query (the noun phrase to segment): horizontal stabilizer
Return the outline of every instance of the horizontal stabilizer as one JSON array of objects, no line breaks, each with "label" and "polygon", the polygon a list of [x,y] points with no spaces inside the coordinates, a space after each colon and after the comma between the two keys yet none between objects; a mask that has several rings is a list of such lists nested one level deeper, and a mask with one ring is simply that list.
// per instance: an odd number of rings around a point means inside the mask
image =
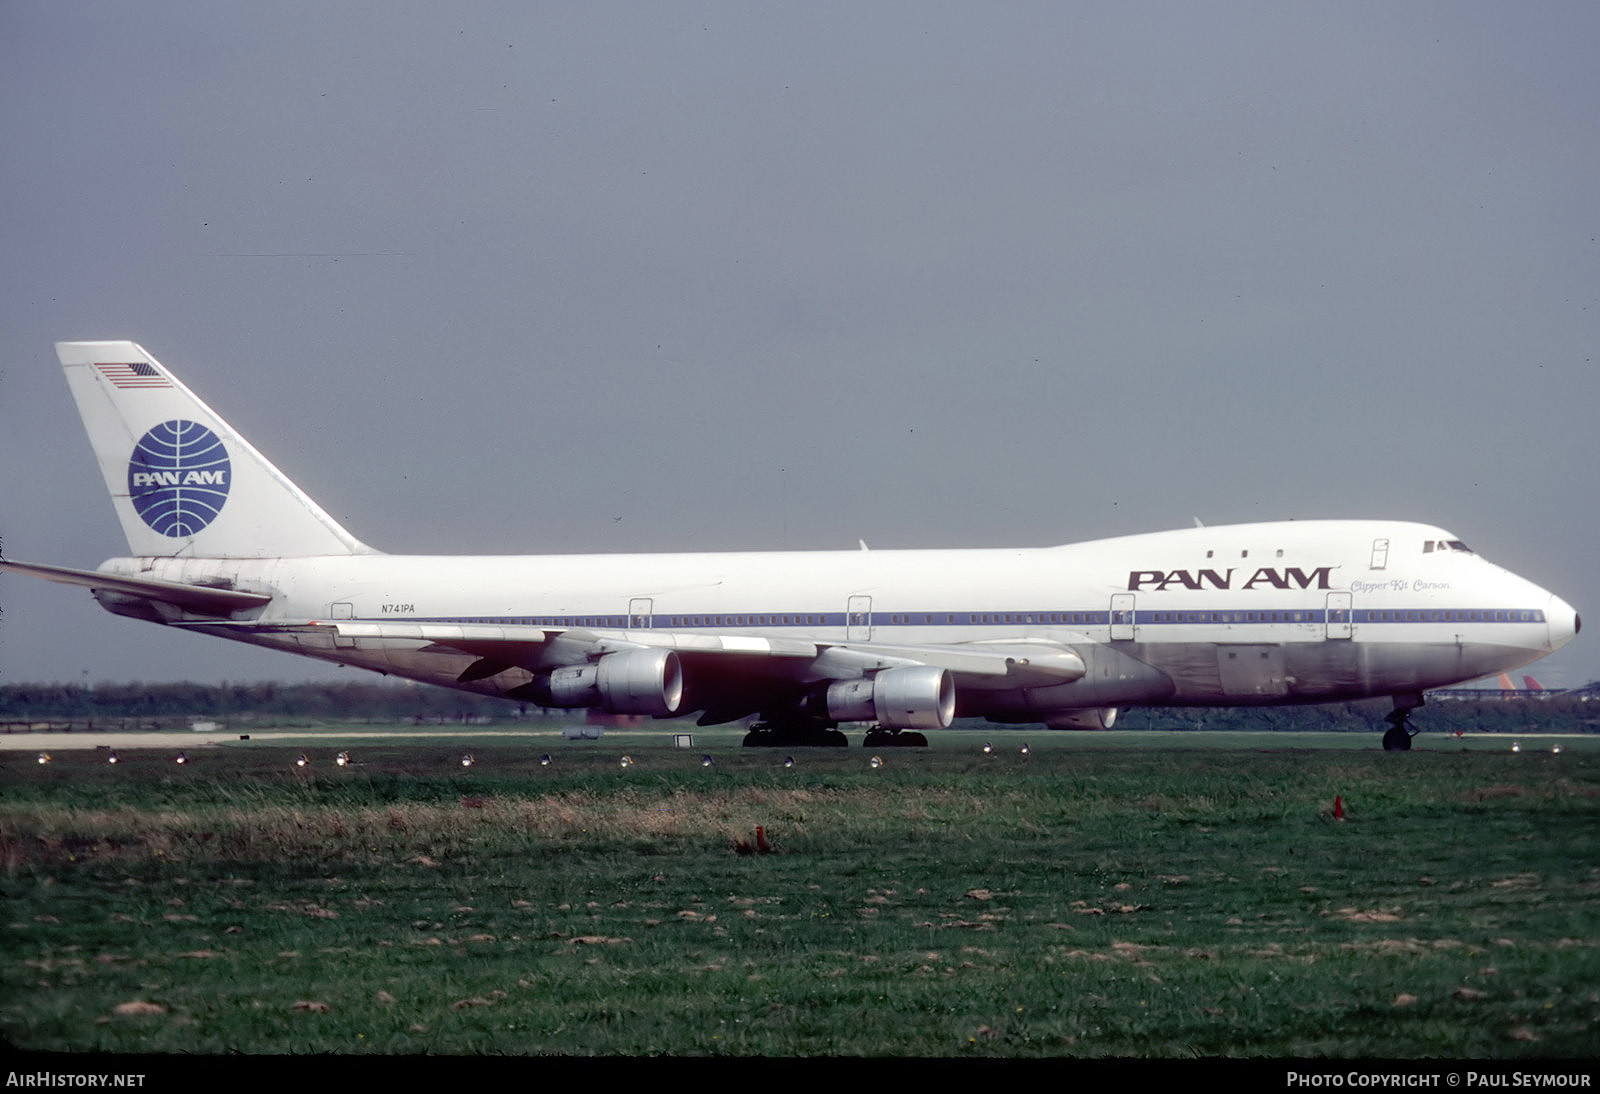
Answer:
[{"label": "horizontal stabilizer", "polygon": [[268,594],[193,585],[167,581],[107,574],[101,572],[0,560],[0,572],[12,572],[65,584],[135,596],[174,606],[186,611],[203,615],[224,616],[266,605],[273,598]]}]

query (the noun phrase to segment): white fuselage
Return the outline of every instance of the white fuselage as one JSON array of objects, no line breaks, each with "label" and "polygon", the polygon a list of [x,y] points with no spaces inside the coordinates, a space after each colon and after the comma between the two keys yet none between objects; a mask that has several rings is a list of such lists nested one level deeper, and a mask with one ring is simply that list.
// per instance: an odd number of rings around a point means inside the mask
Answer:
[{"label": "white fuselage", "polygon": [[[414,623],[580,631],[622,641],[649,633],[654,644],[693,649],[695,635],[800,640],[859,649],[1030,643],[1073,650],[1087,670],[1076,680],[970,681],[959,696],[960,713],[1011,721],[1047,720],[1050,713],[1120,705],[1282,703],[1413,693],[1520,666],[1566,643],[1579,626],[1573,608],[1545,590],[1472,554],[1441,529],[1403,522],[1302,521],[1187,529],[1048,548],[1009,549],[470,557],[365,554],[275,559],[115,559],[101,570],[196,584],[220,582],[275,596],[261,614],[218,626],[192,620],[197,629],[441,684],[502,694],[527,674],[459,682],[470,655],[398,636],[394,625]],[[283,630],[298,622],[343,623],[353,638]],[[361,636],[359,624],[385,625],[382,635]],[[561,663],[561,645],[551,644],[549,664]]]}]

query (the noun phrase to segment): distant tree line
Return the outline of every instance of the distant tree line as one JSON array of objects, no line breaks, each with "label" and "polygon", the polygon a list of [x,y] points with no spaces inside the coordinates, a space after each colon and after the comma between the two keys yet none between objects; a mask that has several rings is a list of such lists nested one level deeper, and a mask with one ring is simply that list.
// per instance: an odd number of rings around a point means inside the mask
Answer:
[{"label": "distant tree line", "polygon": [[[251,682],[216,685],[173,683],[101,684],[91,687],[56,684],[0,684],[0,723],[69,722],[74,724],[169,725],[205,719],[227,724],[297,721],[371,722],[380,724],[474,722],[514,723],[547,713],[534,707],[441,688],[361,681],[334,683]],[[1600,690],[1592,687],[1570,692],[1502,699],[1500,692],[1487,692],[1484,699],[1434,699],[1413,717],[1419,726],[1433,732],[1600,732]],[[1138,708],[1122,712],[1117,729],[1382,732],[1391,704],[1385,699],[1364,702],[1292,707]]]},{"label": "distant tree line", "polygon": [[483,696],[437,688],[363,682],[290,684],[275,682],[213,684],[179,683],[102,684],[90,687],[55,684],[16,684],[0,686],[0,722],[34,720],[90,721],[97,719],[168,721],[175,720],[289,719],[379,722],[513,720],[530,715],[527,707]]},{"label": "distant tree line", "polygon": [[[1381,733],[1389,727],[1385,719],[1394,707],[1388,698],[1356,702],[1301,706],[1199,708],[1195,707],[1139,708],[1122,712],[1115,725],[1120,729]],[[1600,732],[1600,693],[1566,693],[1537,698],[1527,694],[1504,698],[1499,691],[1489,691],[1484,698],[1435,698],[1411,715],[1413,727],[1429,733],[1577,733]]]}]

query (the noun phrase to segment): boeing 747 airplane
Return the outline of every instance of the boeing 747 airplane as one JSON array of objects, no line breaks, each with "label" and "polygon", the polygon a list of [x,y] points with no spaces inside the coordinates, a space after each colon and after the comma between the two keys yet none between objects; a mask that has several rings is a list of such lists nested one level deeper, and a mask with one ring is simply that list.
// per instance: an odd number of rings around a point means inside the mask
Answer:
[{"label": "boeing 747 airplane", "polygon": [[1425,690],[1514,669],[1567,644],[1581,627],[1574,609],[1554,594],[1477,556],[1454,534],[1425,524],[1370,520],[1313,520],[1192,528],[1046,548],[482,557],[399,556],[382,553],[354,538],[136,343],[64,342],[56,347],[130,548],[93,571],[0,560],[0,569],[87,588],[110,612],[445,686],[553,707],[670,718],[698,713],[701,726],[757,716],[746,744],[844,744],[840,723],[869,723],[866,744],[926,744],[922,729],[948,727],[956,716],[1066,728],[1109,728],[1121,707],[1170,705],[1264,705],[1394,697],[1385,748],[1410,748],[1410,719]]}]

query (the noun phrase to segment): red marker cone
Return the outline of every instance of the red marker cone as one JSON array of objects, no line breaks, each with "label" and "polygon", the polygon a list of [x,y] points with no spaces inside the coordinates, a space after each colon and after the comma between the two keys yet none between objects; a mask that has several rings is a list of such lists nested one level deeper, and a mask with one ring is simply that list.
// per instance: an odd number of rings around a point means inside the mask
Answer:
[{"label": "red marker cone", "polygon": [[1337,819],[1343,819],[1344,815],[1342,805],[1342,796],[1336,796],[1333,816]]},{"label": "red marker cone", "polygon": [[772,849],[765,839],[763,826],[757,826],[756,831],[756,847],[758,852],[763,853],[769,853]]}]

